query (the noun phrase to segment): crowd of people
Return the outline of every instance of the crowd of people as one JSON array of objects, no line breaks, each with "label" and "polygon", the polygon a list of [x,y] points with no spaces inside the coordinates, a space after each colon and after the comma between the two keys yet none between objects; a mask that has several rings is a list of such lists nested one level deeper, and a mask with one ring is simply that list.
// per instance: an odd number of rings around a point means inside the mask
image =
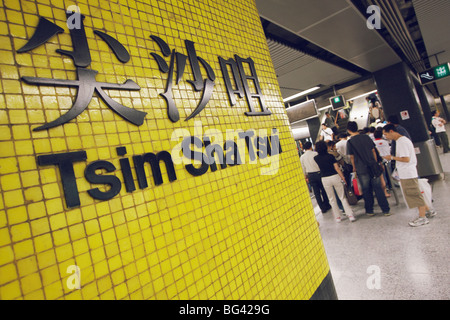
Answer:
[{"label": "crowd of people", "polygon": [[[331,121],[323,122],[320,140],[316,144],[314,150],[312,143],[308,142],[303,145],[304,153],[300,158],[305,176],[313,192],[318,205],[323,213],[332,210],[335,221],[339,223],[346,217],[352,222],[357,221],[348,200],[348,190],[352,191],[357,188],[363,194],[358,198],[364,201],[365,214],[369,216],[375,215],[374,205],[376,199],[384,217],[392,214],[388,199],[392,195],[388,192],[394,187],[391,183],[390,175],[395,176],[407,205],[410,209],[417,208],[419,213],[418,217],[409,222],[410,226],[416,227],[428,224],[430,218],[436,215],[435,209],[425,199],[419,183],[416,153],[408,131],[400,125],[397,116],[391,116],[384,122],[378,121],[373,123],[370,127],[359,129],[357,123],[350,120],[347,125],[347,133],[338,133],[329,127]],[[447,135],[445,131],[445,122],[437,113],[433,113],[433,125],[436,129],[445,152],[450,151]]]}]

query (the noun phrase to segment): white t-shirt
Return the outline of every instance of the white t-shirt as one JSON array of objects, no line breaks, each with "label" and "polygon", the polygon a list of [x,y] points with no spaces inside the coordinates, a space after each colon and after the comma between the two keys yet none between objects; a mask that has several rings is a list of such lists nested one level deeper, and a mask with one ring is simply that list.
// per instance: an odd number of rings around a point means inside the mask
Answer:
[{"label": "white t-shirt", "polygon": [[445,126],[442,121],[443,121],[442,118],[438,117],[433,117],[432,120],[432,125],[435,127],[436,133],[445,132],[446,132]]},{"label": "white t-shirt", "polygon": [[403,136],[396,140],[396,157],[409,157],[410,159],[409,163],[404,162],[396,161],[396,166],[400,179],[407,179],[418,178],[418,174],[416,166],[417,164],[417,159],[414,148],[413,144],[409,138]]},{"label": "white t-shirt", "polygon": [[387,141],[383,139],[376,139],[374,142],[381,157],[387,156],[391,154],[391,150],[388,141]]},{"label": "white t-shirt", "polygon": [[326,128],[328,129],[322,129],[321,134],[322,137],[324,137],[323,141],[332,141],[333,139],[333,132],[331,128]]},{"label": "white t-shirt", "polygon": [[314,151],[308,150],[300,157],[301,164],[305,175],[309,173],[315,172],[319,172],[321,170],[320,169],[317,163],[314,159],[314,157],[318,155],[318,153]]},{"label": "white t-shirt", "polygon": [[350,156],[347,155],[347,141],[349,140],[341,140],[335,144],[336,148],[336,149],[339,154],[343,157],[345,162],[351,165]]}]

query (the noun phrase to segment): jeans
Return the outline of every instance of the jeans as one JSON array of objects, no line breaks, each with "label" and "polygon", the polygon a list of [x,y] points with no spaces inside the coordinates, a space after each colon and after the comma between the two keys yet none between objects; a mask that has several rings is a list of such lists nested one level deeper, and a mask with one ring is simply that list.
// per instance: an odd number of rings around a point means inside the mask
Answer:
[{"label": "jeans", "polygon": [[330,207],[329,200],[326,193],[323,185],[322,182],[320,173],[308,173],[308,177],[309,183],[313,190],[317,203],[320,208],[322,212],[326,212]]},{"label": "jeans", "polygon": [[341,217],[340,212],[338,207],[336,193],[343,206],[346,216],[353,216],[353,212],[345,196],[345,192],[340,178],[338,174],[331,176],[322,178],[322,181],[327,194],[330,201],[334,217],[335,218]]},{"label": "jeans", "polygon": [[372,178],[367,174],[363,174],[357,173],[361,186],[363,194],[363,198],[365,203],[365,209],[366,213],[374,213],[374,198],[373,194],[374,192],[377,199],[378,204],[382,210],[383,213],[389,213],[390,209],[389,204],[386,197],[384,192],[381,186],[381,181],[380,177],[376,178]]}]

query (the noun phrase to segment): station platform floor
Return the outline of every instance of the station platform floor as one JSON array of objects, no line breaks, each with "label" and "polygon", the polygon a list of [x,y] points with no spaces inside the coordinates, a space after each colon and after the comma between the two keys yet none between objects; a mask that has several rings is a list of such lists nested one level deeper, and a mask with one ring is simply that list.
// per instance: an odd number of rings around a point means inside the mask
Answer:
[{"label": "station platform floor", "polygon": [[385,217],[375,202],[375,212],[381,212],[373,217],[365,216],[364,201],[360,200],[353,208],[357,220],[352,223],[347,219],[338,224],[334,220],[331,210],[322,215],[313,198],[313,204],[330,267],[336,290],[339,300],[450,300],[450,186],[450,153],[442,154],[442,148],[438,148],[444,174],[429,179],[433,189],[433,204],[438,214],[430,219],[430,224],[419,227],[409,227],[408,222],[418,217],[418,210],[409,209],[404,202],[400,189],[398,189],[398,205],[393,195],[389,199],[392,215]]}]

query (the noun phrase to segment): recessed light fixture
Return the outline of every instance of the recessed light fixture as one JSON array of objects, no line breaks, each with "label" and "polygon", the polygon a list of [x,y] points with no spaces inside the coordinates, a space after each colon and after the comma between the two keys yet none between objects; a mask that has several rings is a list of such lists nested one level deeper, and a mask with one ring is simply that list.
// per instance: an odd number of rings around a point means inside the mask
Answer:
[{"label": "recessed light fixture", "polygon": [[313,92],[321,88],[319,87],[321,86],[318,86],[314,87],[299,93],[289,97],[283,100],[284,103],[291,101],[297,98],[308,94],[309,93]]},{"label": "recessed light fixture", "polygon": [[352,101],[362,97],[365,97],[373,93],[375,93],[379,90],[373,90],[375,91],[368,92],[364,94],[358,96],[350,99],[348,99],[348,101]]}]

